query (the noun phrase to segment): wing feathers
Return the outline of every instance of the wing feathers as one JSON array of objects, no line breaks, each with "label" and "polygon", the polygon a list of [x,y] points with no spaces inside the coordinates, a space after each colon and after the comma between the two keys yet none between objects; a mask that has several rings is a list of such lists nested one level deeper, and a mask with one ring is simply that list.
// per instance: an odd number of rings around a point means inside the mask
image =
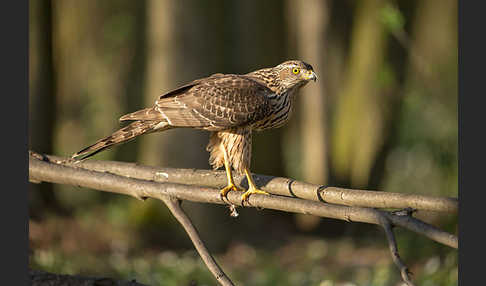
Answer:
[{"label": "wing feathers", "polygon": [[268,88],[253,80],[248,77],[240,75],[225,75],[217,74],[210,77],[193,82],[191,87],[176,95],[172,93],[171,97],[161,96],[156,102],[156,109],[165,115],[172,126],[185,127],[191,127],[214,130],[218,128],[222,130],[247,124],[260,119],[264,117],[269,107],[267,95],[273,93]]},{"label": "wing feathers", "polygon": [[211,130],[221,130],[241,126],[262,119],[269,108],[268,95],[272,93],[268,88],[246,76],[240,75],[231,75],[216,74],[206,78],[198,80],[160,96],[154,107],[141,110],[122,116],[119,121],[131,120],[168,122],[171,127],[190,127]]}]

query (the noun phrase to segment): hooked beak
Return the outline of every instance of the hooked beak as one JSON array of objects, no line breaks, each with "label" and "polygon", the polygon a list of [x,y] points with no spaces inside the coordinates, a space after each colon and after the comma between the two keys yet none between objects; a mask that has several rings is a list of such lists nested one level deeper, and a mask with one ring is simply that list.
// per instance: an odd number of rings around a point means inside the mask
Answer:
[{"label": "hooked beak", "polygon": [[315,82],[317,80],[317,76],[314,71],[310,70],[308,70],[304,75],[304,79],[310,81],[308,80],[313,80]]}]

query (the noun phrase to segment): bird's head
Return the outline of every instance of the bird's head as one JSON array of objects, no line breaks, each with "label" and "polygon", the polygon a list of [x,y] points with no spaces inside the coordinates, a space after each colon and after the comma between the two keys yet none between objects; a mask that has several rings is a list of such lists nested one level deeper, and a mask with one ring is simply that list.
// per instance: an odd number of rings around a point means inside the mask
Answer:
[{"label": "bird's head", "polygon": [[282,63],[274,68],[278,71],[278,75],[280,83],[285,89],[290,89],[296,87],[301,87],[308,83],[311,80],[316,81],[317,77],[311,65],[302,61],[298,60],[290,60]]}]

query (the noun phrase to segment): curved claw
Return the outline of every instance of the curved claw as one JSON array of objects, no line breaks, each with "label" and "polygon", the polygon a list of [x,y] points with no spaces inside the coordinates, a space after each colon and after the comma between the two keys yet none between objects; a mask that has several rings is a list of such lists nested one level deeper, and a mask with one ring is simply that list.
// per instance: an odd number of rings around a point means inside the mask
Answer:
[{"label": "curved claw", "polygon": [[229,185],[220,190],[220,197],[222,201],[229,201],[227,197],[227,194],[231,191],[244,191],[244,189],[240,188],[235,185],[230,183]]},{"label": "curved claw", "polygon": [[241,197],[241,204],[243,207],[245,202],[249,203],[248,202],[249,198],[251,194],[257,194],[270,195],[269,193],[255,188],[249,188]]}]

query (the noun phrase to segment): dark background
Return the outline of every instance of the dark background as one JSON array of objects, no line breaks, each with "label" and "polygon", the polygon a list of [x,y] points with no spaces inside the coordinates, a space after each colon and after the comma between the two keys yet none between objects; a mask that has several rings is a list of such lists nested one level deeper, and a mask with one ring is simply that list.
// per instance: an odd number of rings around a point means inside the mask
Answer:
[{"label": "dark background", "polygon": [[[68,156],[119,128],[118,118],[124,114],[152,104],[158,95],[188,81],[215,73],[244,73],[263,67],[274,66],[287,59],[301,59],[313,65],[319,80],[306,86],[301,92],[291,121],[284,128],[255,134],[251,170],[256,173],[283,176],[318,184],[396,192],[458,197],[457,59],[457,1],[432,0],[418,1],[92,1],[29,1],[29,149],[43,153]],[[193,279],[202,285],[214,283],[197,256],[185,234],[161,203],[154,201],[141,202],[121,196],[59,185],[30,185],[29,197],[30,266],[63,273],[79,273],[136,279],[149,284],[182,285]],[[400,278],[391,260],[383,233],[377,227],[265,210],[241,209],[238,219],[230,218],[225,207],[187,203],[183,203],[208,245],[231,278],[246,285],[339,285],[348,281],[364,285],[399,285]],[[95,156],[96,160],[118,160],[158,166],[208,169],[207,132],[191,130],[172,130],[164,133],[148,135]],[[430,285],[457,285],[457,251],[397,228],[399,249],[417,281]],[[419,213],[419,217],[448,231],[456,233],[457,219],[454,215]]]}]

